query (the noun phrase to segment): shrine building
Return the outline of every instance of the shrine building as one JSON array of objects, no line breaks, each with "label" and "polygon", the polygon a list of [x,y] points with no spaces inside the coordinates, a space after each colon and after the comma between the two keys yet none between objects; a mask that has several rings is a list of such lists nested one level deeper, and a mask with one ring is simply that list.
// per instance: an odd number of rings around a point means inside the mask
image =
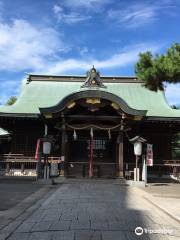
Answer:
[{"label": "shrine building", "polygon": [[[44,135],[50,136],[53,141],[50,156],[56,156],[64,159],[64,175],[67,177],[85,177],[89,176],[89,161],[92,160],[92,176],[97,177],[124,177],[126,169],[133,169],[135,165],[135,159],[133,146],[129,139],[139,136],[147,140],[148,143],[153,144],[153,159],[154,165],[163,164],[164,160],[172,160],[172,136],[180,131],[180,110],[173,109],[168,105],[163,91],[156,92],[149,90],[143,86],[143,82],[134,77],[118,77],[100,76],[99,72],[94,67],[84,76],[58,76],[36,75],[32,74],[28,75],[27,81],[24,85],[16,103],[11,106],[0,106],[0,124],[1,132],[6,131],[6,135],[11,135],[11,140],[2,139],[0,145],[0,154],[21,154],[34,157],[36,152],[37,140],[44,137]],[[139,163],[141,166],[141,159]]]}]

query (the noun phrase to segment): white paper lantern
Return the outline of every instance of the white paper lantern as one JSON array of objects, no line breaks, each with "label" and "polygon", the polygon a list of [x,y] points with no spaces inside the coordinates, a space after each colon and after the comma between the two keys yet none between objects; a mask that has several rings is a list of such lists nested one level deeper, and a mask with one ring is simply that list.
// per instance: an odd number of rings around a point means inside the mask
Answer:
[{"label": "white paper lantern", "polygon": [[142,153],[142,142],[135,142],[134,145],[134,154],[138,156],[140,156]]},{"label": "white paper lantern", "polygon": [[49,155],[51,151],[51,143],[49,142],[43,142],[43,153]]}]

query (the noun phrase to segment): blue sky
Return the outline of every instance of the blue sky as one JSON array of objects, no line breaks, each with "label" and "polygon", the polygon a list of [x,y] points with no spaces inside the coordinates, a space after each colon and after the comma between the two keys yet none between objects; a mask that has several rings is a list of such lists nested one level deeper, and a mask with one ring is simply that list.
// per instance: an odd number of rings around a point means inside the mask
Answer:
[{"label": "blue sky", "polygon": [[[89,68],[93,65],[101,72],[101,75],[126,76],[130,76],[134,75],[134,65],[138,58],[139,52],[143,52],[149,50],[155,53],[163,53],[174,42],[180,42],[179,28],[180,16],[180,0],[140,0],[48,0],[0,0],[0,103],[4,103],[10,96],[19,94],[23,79],[25,79],[27,73],[49,74],[60,75],[68,74],[69,75],[77,74],[84,75]],[[175,104],[180,103],[180,84],[167,86],[166,95],[170,104]]]}]

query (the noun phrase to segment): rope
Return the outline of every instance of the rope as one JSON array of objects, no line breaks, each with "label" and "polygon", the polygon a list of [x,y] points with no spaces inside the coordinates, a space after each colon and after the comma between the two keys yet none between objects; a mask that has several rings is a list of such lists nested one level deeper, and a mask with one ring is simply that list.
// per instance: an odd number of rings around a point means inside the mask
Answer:
[{"label": "rope", "polygon": [[[65,125],[70,128],[74,130],[81,130],[89,128],[92,129],[90,128],[94,128],[102,130],[108,130],[108,134],[110,139],[111,137],[110,130],[120,127],[122,124],[119,124],[112,127],[107,127],[105,128],[104,126],[104,128],[97,125],[92,124],[84,126],[85,127],[76,127],[66,123]],[[125,131],[124,131],[126,138],[127,136],[128,142],[130,139],[130,137],[129,137],[127,132]]]},{"label": "rope", "polygon": [[117,128],[121,126],[121,124],[119,124],[115,126],[111,127],[108,127],[104,128],[106,127],[101,127],[97,125],[92,124],[84,126],[85,127],[77,127],[70,125],[66,123],[66,126],[74,130],[74,129],[77,130],[81,130],[89,128],[94,128],[102,130],[111,130]]}]

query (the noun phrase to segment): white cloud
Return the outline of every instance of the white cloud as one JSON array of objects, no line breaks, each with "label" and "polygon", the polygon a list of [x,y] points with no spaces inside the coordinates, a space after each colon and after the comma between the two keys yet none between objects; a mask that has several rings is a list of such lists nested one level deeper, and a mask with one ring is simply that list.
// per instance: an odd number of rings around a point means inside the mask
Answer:
[{"label": "white cloud", "polygon": [[53,10],[55,14],[58,14],[63,12],[63,8],[59,5],[55,4],[53,7]]},{"label": "white cloud", "polygon": [[143,26],[149,23],[153,22],[158,19],[160,14],[163,13],[169,14],[173,11],[177,10],[177,6],[174,1],[167,0],[163,0],[161,1],[148,3],[148,2],[136,3],[129,5],[126,6],[128,7],[124,7],[117,9],[110,9],[108,12],[108,18],[127,28],[135,28]]},{"label": "white cloud", "polygon": [[0,70],[10,70],[19,71],[29,69],[39,69],[44,68],[47,63],[56,57],[57,53],[66,51],[68,49],[63,42],[59,33],[52,28],[45,27],[39,26],[34,26],[27,21],[19,19],[15,19],[12,23],[8,24],[0,21]]},{"label": "white cloud", "polygon": [[101,8],[111,1],[112,0],[64,0],[63,2],[63,6],[64,5],[68,7],[76,9],[82,8],[91,10],[95,11],[99,9],[100,8]]},{"label": "white cloud", "polygon": [[57,17],[58,22],[63,22],[68,24],[72,24],[77,23],[88,20],[92,17],[87,15],[86,15],[76,12],[65,13],[63,8],[59,5],[54,5],[53,9],[56,19]]},{"label": "white cloud", "polygon": [[[78,59],[69,58],[64,60],[60,54],[68,50],[68,46],[63,42],[60,34],[55,29],[39,26],[35,26],[24,20],[20,20],[15,20],[10,24],[0,22],[0,70],[11,71],[29,71],[39,73],[53,73],[51,74],[65,73],[80,70],[86,70],[94,64],[98,68],[104,69],[122,67],[134,62],[137,60],[138,53],[147,50],[151,50],[158,49],[159,45],[149,44],[140,44],[128,47],[114,54],[107,59],[101,60],[89,56],[87,47],[83,48],[79,46],[75,47],[79,52],[82,58]],[[56,8],[57,12],[61,11],[61,8]]]},{"label": "white cloud", "polygon": [[58,22],[63,22],[69,24],[73,24],[81,22],[86,21],[92,18],[92,15],[95,13],[101,13],[104,11],[104,7],[110,2],[113,0],[64,0],[60,2],[58,2],[53,6],[53,10],[56,18],[57,18]]},{"label": "white cloud", "polygon": [[77,72],[75,71],[81,72],[86,71],[94,64],[96,68],[103,69],[110,69],[123,67],[133,63],[137,61],[139,52],[141,52],[149,50],[153,52],[155,52],[161,47],[157,44],[137,44],[135,45],[126,47],[117,53],[112,55],[112,56],[105,60],[99,60],[95,58],[88,58],[88,56],[85,57],[87,58],[81,59],[70,59],[57,61],[47,67],[46,68],[46,73],[49,74],[62,74]]},{"label": "white cloud", "polygon": [[[131,45],[124,48],[119,51],[108,58],[104,60],[100,60],[92,57],[90,58],[88,53],[86,54],[82,54],[82,57],[79,59],[67,58],[69,59],[55,59],[51,61],[45,61],[40,68],[36,66],[32,66],[32,73],[57,75],[64,74],[83,74],[94,65],[98,70],[107,69],[119,69],[125,66],[127,66],[136,62],[138,57],[139,52],[142,52],[148,50],[155,52],[161,47],[157,44],[141,44]],[[0,82],[1,93],[0,100],[1,103],[7,100],[9,96],[16,95],[19,93],[20,85],[18,81],[9,81],[4,83]],[[84,53],[90,50],[85,47],[81,49]],[[22,61],[21,63],[25,69],[26,67],[26,61],[24,65]],[[20,65],[20,60],[19,63]]]}]

